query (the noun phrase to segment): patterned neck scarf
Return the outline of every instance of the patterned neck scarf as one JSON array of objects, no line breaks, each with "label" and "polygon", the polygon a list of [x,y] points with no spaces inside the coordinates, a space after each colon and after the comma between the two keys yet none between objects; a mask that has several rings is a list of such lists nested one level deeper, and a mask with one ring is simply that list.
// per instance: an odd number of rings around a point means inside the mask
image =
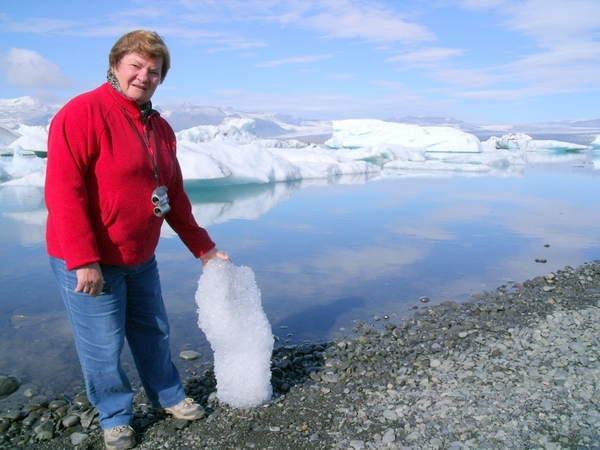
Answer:
[{"label": "patterned neck scarf", "polygon": [[[124,95],[126,95],[122,90],[120,86],[116,77],[110,68],[109,68],[107,72],[107,80],[112,87],[118,92]],[[152,111],[152,104],[150,100],[148,102],[140,106],[142,116],[142,120],[144,123],[146,119]]]}]

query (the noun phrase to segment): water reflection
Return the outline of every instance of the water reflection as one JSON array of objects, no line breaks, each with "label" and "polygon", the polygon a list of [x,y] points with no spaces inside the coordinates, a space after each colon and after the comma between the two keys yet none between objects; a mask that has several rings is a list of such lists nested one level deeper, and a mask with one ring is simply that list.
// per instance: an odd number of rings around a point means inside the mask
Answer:
[{"label": "water reflection", "polygon": [[[252,267],[262,294],[264,308],[280,343],[328,339],[337,334],[347,332],[357,320],[372,322],[375,316],[403,317],[411,313],[413,306],[423,306],[417,299],[427,295],[435,303],[447,300],[466,301],[472,293],[490,290],[510,280],[520,281],[599,257],[600,245],[600,209],[599,204],[600,171],[594,170],[595,154],[574,162],[568,154],[564,164],[522,166],[519,173],[474,177],[458,174],[398,174],[370,179],[364,176],[263,185],[215,186],[199,183],[186,185],[197,218],[221,248],[229,252],[236,264]],[[82,389],[80,372],[66,315],[49,268],[44,245],[45,210],[41,188],[0,187],[0,229],[2,234],[0,273],[4,282],[0,306],[0,366],[3,372],[14,373],[26,381],[22,390],[31,385],[39,392],[75,392]],[[205,357],[198,362],[176,362],[183,372],[201,371],[210,358],[211,351],[197,325],[195,297],[201,266],[166,225],[157,252],[165,298],[171,319],[174,355],[185,349],[199,350]],[[22,398],[18,393],[2,401],[1,408]],[[545,265],[534,262],[540,258],[548,261]],[[127,369],[132,362],[127,355]]]}]

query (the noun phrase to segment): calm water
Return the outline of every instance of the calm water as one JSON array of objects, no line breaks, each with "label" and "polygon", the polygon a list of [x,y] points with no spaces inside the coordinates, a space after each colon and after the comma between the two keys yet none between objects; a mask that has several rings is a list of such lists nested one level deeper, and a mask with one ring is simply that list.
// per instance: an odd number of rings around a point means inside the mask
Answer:
[{"label": "calm water", "polygon": [[[520,281],[600,257],[600,170],[594,170],[593,155],[578,160],[566,155],[563,164],[530,166],[508,173],[479,177],[455,175],[394,174],[389,178],[367,180],[362,177],[222,188],[187,185],[198,221],[207,228],[219,247],[228,252],[236,264],[252,267],[262,294],[263,305],[279,343],[327,340],[339,334],[350,334],[355,321],[373,322],[376,316],[400,317],[410,315],[414,306],[423,307],[418,298],[428,296],[432,304],[448,300],[467,301],[472,294],[493,289],[510,281]],[[3,287],[0,299],[0,373],[14,373],[25,381],[21,391],[32,386],[40,393],[78,392],[83,386],[68,322],[48,264],[44,243],[45,212],[41,188],[0,187],[0,275]],[[166,304],[171,318],[173,354],[182,373],[202,372],[212,355],[197,324],[195,293],[202,266],[166,228],[157,252]],[[178,361],[177,354],[186,348],[202,352],[204,358],[191,362]],[[0,403],[0,409],[24,398],[18,392]],[[536,257],[548,260],[545,264],[535,263]]]}]

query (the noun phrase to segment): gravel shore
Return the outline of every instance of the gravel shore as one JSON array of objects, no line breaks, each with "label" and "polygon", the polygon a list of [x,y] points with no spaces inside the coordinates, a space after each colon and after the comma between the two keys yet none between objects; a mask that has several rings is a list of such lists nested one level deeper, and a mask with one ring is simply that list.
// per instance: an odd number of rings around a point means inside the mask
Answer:
[{"label": "gravel shore", "polygon": [[[353,335],[329,343],[277,348],[272,359],[274,398],[268,405],[248,410],[237,410],[219,404],[214,394],[216,382],[211,372],[185,381],[188,394],[206,406],[207,418],[195,422],[177,421],[147,407],[142,394],[136,397],[136,418],[134,425],[139,449],[259,449],[263,450],[310,449],[489,449],[600,450],[600,260],[570,267],[520,283],[512,282],[475,296],[468,303],[425,304],[410,317],[393,324],[387,317],[357,325]],[[103,450],[103,443],[94,410],[81,399],[47,399],[34,397],[20,409],[0,412],[0,449],[81,450]]]}]

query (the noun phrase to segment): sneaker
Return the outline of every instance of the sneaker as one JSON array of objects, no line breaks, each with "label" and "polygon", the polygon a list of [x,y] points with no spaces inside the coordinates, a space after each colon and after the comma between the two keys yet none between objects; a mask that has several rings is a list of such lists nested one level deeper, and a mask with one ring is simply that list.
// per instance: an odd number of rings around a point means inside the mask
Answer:
[{"label": "sneaker", "polygon": [[129,426],[118,426],[110,429],[104,430],[104,439],[106,450],[124,450],[129,449],[135,446],[135,441],[134,430]]},{"label": "sneaker", "polygon": [[165,411],[170,414],[177,419],[194,420],[202,419],[205,415],[205,411],[201,405],[197,403],[191,398],[186,398],[176,405],[171,407],[165,408]]}]

